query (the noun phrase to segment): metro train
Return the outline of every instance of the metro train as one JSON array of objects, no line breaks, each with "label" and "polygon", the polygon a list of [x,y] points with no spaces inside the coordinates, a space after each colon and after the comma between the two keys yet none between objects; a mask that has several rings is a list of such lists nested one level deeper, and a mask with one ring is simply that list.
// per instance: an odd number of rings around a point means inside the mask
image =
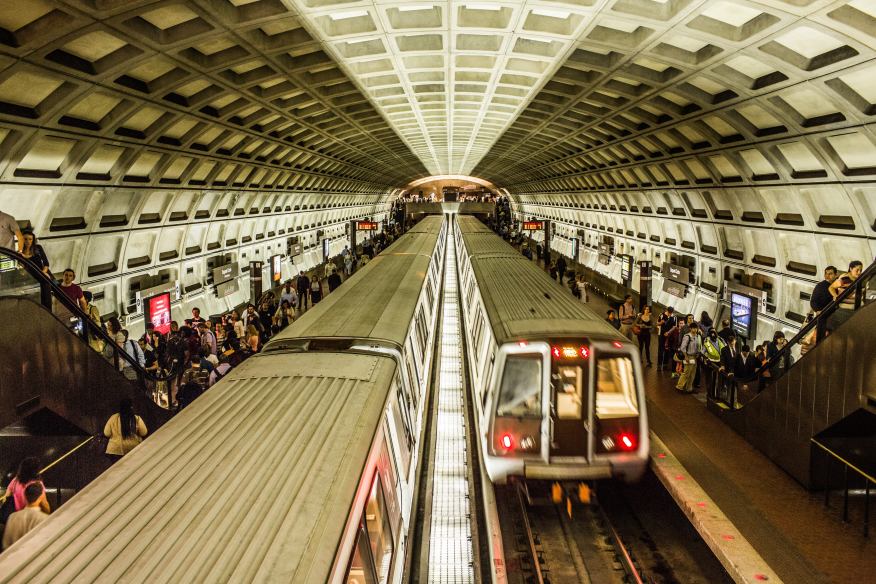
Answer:
[{"label": "metro train", "polygon": [[480,453],[491,482],[504,485],[511,476],[531,480],[587,480],[613,477],[632,482],[638,480],[646,469],[649,451],[648,424],[641,364],[637,347],[535,265],[473,217],[458,216],[455,232],[468,361]]},{"label": "metro train", "polygon": [[448,228],[443,216],[424,219],[266,345],[263,351],[240,365],[111,468],[64,504],[51,518],[0,556],[0,582],[267,582],[400,583],[403,575],[427,399]]}]

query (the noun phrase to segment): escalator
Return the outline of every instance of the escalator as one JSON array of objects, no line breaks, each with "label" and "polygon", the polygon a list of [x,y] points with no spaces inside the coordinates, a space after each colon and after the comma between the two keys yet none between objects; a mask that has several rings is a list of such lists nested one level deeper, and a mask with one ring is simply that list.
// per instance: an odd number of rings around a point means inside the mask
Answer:
[{"label": "escalator", "polygon": [[[719,375],[715,375],[717,387],[710,391],[708,405],[711,410],[805,487],[816,488],[821,474],[814,460],[812,439],[831,427],[842,426],[841,422],[853,415],[856,419],[866,412],[876,412],[876,311],[873,284],[876,280],[876,262],[863,271],[854,285],[850,287],[795,336],[784,349],[766,363],[752,378],[744,380],[728,380]],[[811,338],[814,330],[820,340],[781,375],[777,375],[776,364],[786,354],[796,353],[804,341]],[[828,333],[841,300],[855,300],[856,310],[844,323]],[[763,388],[750,390],[750,399],[745,399],[746,388]],[[762,377],[769,370],[771,378]]]},{"label": "escalator", "polygon": [[[115,344],[103,328],[89,319],[55,283],[14,252],[0,249],[0,320],[7,331],[0,338],[0,466],[4,485],[20,459],[26,456],[38,456],[43,463],[59,461],[45,478],[50,491],[56,488],[59,499],[63,490],[77,490],[107,467],[101,452],[102,439],[88,439],[102,434],[105,421],[118,410],[120,399],[129,398],[149,429],[150,434],[170,418],[171,412],[157,404],[151,395],[157,383],[166,379],[153,376],[139,365],[135,359]],[[96,338],[107,345],[106,356],[94,350],[87,341]],[[136,373],[136,380],[129,380],[119,369],[125,363]]]}]

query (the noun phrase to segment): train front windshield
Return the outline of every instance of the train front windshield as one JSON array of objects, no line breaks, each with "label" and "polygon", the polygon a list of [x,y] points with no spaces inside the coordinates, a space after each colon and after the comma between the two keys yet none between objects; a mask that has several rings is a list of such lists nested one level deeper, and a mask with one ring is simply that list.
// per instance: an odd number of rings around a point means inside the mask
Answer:
[{"label": "train front windshield", "polygon": [[496,414],[501,417],[541,417],[541,377],[542,357],[539,353],[525,355],[509,355],[505,362]]},{"label": "train front windshield", "polygon": [[633,371],[633,365],[631,359],[626,356],[602,357],[597,361],[596,407],[596,418],[603,419],[629,417],[638,415],[638,406]]}]

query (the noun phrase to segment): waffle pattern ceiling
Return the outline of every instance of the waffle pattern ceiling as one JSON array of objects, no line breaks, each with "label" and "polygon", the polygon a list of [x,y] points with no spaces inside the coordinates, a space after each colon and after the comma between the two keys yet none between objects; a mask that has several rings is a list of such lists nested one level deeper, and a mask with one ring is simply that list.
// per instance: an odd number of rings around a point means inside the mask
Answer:
[{"label": "waffle pattern ceiling", "polygon": [[44,180],[221,186],[230,185],[266,189],[294,189],[302,186],[341,189],[338,180],[354,180],[359,184],[398,185],[425,174],[425,168],[370,102],[304,28],[294,12],[280,0],[0,0],[0,152],[0,178],[11,181]]},{"label": "waffle pattern ceiling", "polygon": [[793,182],[831,179],[834,174],[841,180],[871,180],[876,169],[876,141],[873,133],[876,93],[876,0],[833,1],[829,0],[615,0],[602,4],[577,41],[573,52],[471,173],[528,192],[628,189],[673,185]]},{"label": "waffle pattern ceiling", "polygon": [[432,174],[468,174],[538,90],[542,88],[590,28],[604,0],[557,2],[524,1],[506,2],[406,2],[315,0],[285,0],[296,5],[314,33],[366,92]]}]

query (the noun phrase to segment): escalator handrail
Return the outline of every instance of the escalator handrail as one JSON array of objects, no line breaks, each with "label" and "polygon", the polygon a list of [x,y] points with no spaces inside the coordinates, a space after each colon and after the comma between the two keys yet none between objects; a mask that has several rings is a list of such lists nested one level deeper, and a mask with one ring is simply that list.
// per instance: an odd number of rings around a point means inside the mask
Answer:
[{"label": "escalator handrail", "polygon": [[154,381],[167,381],[179,375],[179,366],[173,368],[164,375],[157,375],[148,371],[140,365],[136,358],[132,356],[120,346],[116,342],[103,327],[96,324],[87,313],[83,312],[79,305],[71,300],[56,282],[45,274],[27,258],[15,251],[7,248],[0,247],[0,256],[6,256],[14,260],[28,272],[39,284],[42,292],[47,292],[82,322],[86,328],[86,335],[92,334],[104,342],[106,346],[110,346],[114,353],[129,364],[137,373],[139,378]]},{"label": "escalator handrail", "polygon": [[857,293],[872,276],[876,276],[876,260],[864,270],[858,278],[823,309],[808,323],[780,350],[774,355],[763,363],[750,377],[735,379],[736,383],[749,383],[758,379],[767,371],[775,367],[784,356],[790,355],[792,347],[800,344],[813,329],[826,321],[839,307],[842,302],[850,296]]}]

